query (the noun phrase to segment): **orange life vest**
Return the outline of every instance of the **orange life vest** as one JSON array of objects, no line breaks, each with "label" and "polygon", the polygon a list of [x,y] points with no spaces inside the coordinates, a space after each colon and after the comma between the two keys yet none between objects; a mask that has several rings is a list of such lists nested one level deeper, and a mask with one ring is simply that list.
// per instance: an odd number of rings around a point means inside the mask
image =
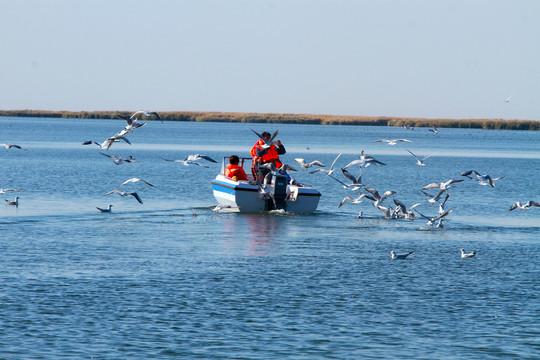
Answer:
[{"label": "orange life vest", "polygon": [[276,149],[276,147],[273,143],[265,154],[261,157],[257,157],[256,153],[256,149],[262,149],[262,145],[265,144],[261,138],[252,148],[250,153],[253,158],[254,162],[260,162],[262,163],[273,162],[277,169],[283,165],[279,160],[279,156]]},{"label": "orange life vest", "polygon": [[237,180],[247,180],[247,176],[243,168],[237,165],[232,164],[228,164],[226,169],[225,172],[225,176],[229,177],[230,178],[236,177]]}]

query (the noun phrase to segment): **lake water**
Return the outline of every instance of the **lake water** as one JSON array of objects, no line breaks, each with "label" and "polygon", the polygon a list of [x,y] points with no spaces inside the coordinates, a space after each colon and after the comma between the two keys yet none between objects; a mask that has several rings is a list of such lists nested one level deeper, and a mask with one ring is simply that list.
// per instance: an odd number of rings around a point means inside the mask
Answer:
[{"label": "lake water", "polygon": [[[391,127],[166,122],[152,121],[127,136],[133,144],[115,143],[106,154],[125,157],[131,155],[141,162],[116,165],[93,145],[80,145],[85,140],[102,141],[125,126],[121,120],[0,118],[0,142],[19,144],[30,151],[0,148],[0,187],[23,190],[0,195],[0,200],[20,197],[19,207],[0,205],[0,359],[150,359],[540,359],[540,208],[508,211],[514,201],[540,200],[540,132],[441,128],[439,137],[422,127],[413,131]],[[346,195],[353,195],[323,173],[293,172],[296,180],[317,187],[323,195],[315,214],[235,214],[215,212],[211,183],[221,165],[206,163],[208,168],[165,162],[199,152],[218,160],[233,153],[246,157],[256,139],[251,129],[278,133],[287,150],[281,160],[295,166],[294,158],[316,159],[330,165],[339,152],[336,177],[345,182],[339,168],[356,159],[362,149],[388,165],[363,169],[363,181],[381,192],[392,190],[397,192],[384,203],[391,206],[395,197],[409,206],[420,201],[419,211],[430,216],[438,214],[438,205],[431,206],[419,189],[426,184],[460,178],[467,180],[452,185],[446,208],[453,210],[440,228],[429,231],[425,220],[388,220],[367,200],[358,205],[337,206]],[[139,177],[155,185],[155,189],[140,183],[123,185],[123,189],[138,192],[144,204],[131,197],[103,195],[131,177]],[[470,169],[496,177],[505,176],[491,189],[459,174]],[[405,138],[414,142],[390,146],[372,141],[383,138]],[[406,149],[422,156],[435,153],[421,170]],[[405,261],[391,260],[389,251],[415,251]],[[478,252],[474,259],[460,259],[459,248]],[[113,204],[112,214],[102,214],[96,208]],[[361,209],[365,217],[356,218]]]}]

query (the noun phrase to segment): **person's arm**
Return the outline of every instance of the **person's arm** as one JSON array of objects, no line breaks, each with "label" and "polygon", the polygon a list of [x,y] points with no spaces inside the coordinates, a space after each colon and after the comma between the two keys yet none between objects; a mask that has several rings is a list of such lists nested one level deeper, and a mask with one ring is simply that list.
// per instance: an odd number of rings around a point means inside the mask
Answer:
[{"label": "person's arm", "polygon": [[278,155],[282,155],[286,153],[286,150],[283,144],[279,143],[280,144],[276,146],[276,150],[278,154]]},{"label": "person's arm", "polygon": [[265,155],[268,151],[268,147],[267,149],[256,148],[256,156],[260,158],[261,157]]}]

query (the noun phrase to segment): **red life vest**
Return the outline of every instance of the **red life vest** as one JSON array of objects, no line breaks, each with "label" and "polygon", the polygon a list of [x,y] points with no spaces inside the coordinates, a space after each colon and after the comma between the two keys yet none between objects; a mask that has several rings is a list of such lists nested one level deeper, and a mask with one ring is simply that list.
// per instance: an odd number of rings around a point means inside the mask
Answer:
[{"label": "red life vest", "polygon": [[228,164],[226,169],[225,172],[225,176],[229,177],[230,178],[236,177],[237,180],[247,180],[247,176],[243,168],[237,165],[232,164]]}]

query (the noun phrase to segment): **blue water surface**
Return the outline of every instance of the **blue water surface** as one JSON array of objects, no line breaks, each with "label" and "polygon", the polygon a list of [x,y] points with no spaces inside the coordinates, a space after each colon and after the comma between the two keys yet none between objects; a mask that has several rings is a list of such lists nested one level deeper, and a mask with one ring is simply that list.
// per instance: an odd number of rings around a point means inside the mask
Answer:
[{"label": "blue water surface", "polygon": [[[24,118],[0,118],[0,143],[20,144],[29,151],[0,147],[0,188],[21,189],[0,195],[1,200],[20,197],[18,207],[0,204],[0,359],[147,359],[151,358],[206,359],[540,359],[540,277],[539,264],[540,208],[508,211],[513,202],[540,201],[540,132],[467,129],[441,129],[438,136],[421,127],[414,131],[391,127],[169,122],[152,121],[127,136],[132,144],[116,143],[108,151],[80,143],[89,139],[101,142],[124,127],[122,120],[91,120]],[[420,189],[429,183],[457,179],[466,180],[452,185],[446,208],[452,210],[441,228],[429,229],[425,220],[388,220],[367,200],[355,206],[349,202],[338,208],[341,199],[354,194],[323,173],[292,172],[297,181],[317,187],[323,196],[315,214],[236,214],[216,212],[210,181],[217,175],[224,155],[248,156],[256,137],[251,131],[277,131],[287,151],[281,160],[299,168],[293,159],[320,160],[329,166],[338,154],[335,177],[346,182],[339,168],[358,158],[362,149],[387,165],[363,168],[363,181],[380,192],[396,191],[384,204],[394,206],[393,197],[432,217],[438,213],[438,206],[429,204]],[[131,177],[139,177],[155,185],[155,189],[140,182],[124,185],[122,189],[139,193],[143,205],[131,197],[103,196]],[[199,162],[209,168],[167,162],[162,159],[182,159],[196,153],[208,155],[221,163]],[[500,178],[493,189],[459,175],[471,169]],[[99,153],[134,158],[141,162],[117,165]],[[372,141],[384,138],[406,138],[413,142],[390,146]],[[405,261],[391,260],[389,251],[415,251]],[[434,154],[421,169],[407,149],[420,156]],[[474,259],[461,259],[459,249],[478,252]],[[113,204],[112,214],[100,213],[96,208]]]}]

